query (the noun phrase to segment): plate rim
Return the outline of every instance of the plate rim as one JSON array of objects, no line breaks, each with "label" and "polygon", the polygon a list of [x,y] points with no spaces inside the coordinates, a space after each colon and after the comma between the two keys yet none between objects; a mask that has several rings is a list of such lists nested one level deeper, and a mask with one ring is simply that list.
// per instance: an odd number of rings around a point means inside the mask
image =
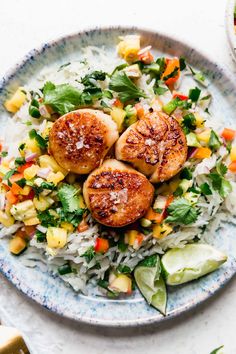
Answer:
[{"label": "plate rim", "polygon": [[[144,319],[126,320],[114,320],[116,321],[83,317],[83,315],[79,316],[72,316],[68,314],[59,312],[55,308],[44,303],[34,290],[35,289],[31,289],[30,296],[21,284],[21,279],[16,277],[11,278],[9,270],[4,271],[3,267],[0,267],[0,273],[16,288],[29,299],[48,310],[56,315],[81,323],[94,326],[119,328],[136,327],[165,322],[193,310],[204,303],[207,300],[215,296],[236,274],[236,267],[230,274],[226,273],[224,280],[220,284],[220,285],[211,292],[204,292],[200,300],[194,301],[173,311],[166,316],[160,317],[148,317]],[[186,40],[170,34],[146,27],[136,26],[120,26],[103,26],[87,27],[82,30],[59,36],[55,39],[44,42],[37,47],[32,49],[20,59],[8,70],[6,72],[0,80],[0,96],[4,88],[13,77],[17,74],[18,70],[23,68],[27,63],[29,61],[42,54],[44,50],[58,44],[64,40],[71,39],[85,35],[88,32],[94,32],[123,31],[140,32],[159,36],[176,43],[176,45],[184,45],[188,50],[193,48],[190,43]],[[224,74],[227,79],[236,90],[236,84],[233,80],[229,69],[225,66],[215,61],[203,50],[198,48],[194,49],[203,59],[218,67],[216,68]],[[235,2],[235,0],[231,0],[229,2]]]}]

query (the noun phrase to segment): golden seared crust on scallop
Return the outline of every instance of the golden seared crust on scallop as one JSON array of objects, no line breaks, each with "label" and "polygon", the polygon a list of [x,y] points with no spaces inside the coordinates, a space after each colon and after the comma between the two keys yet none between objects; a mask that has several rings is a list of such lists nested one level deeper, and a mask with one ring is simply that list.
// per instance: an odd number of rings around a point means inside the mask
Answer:
[{"label": "golden seared crust on scallop", "polygon": [[81,109],[68,113],[61,117],[54,123],[49,136],[49,147],[51,152],[58,164],[69,171],[80,174],[87,174],[94,169],[99,166],[110,148],[118,138],[117,126],[113,121],[110,116],[98,110],[90,109]]},{"label": "golden seared crust on scallop", "polygon": [[84,184],[83,193],[85,201],[93,217],[100,223],[110,227],[122,227],[132,223],[144,215],[152,203],[154,192],[154,188],[145,176],[127,165],[114,159],[110,159],[105,161],[102,165],[90,174]]},{"label": "golden seared crust on scallop", "polygon": [[179,124],[174,118],[169,116],[162,112],[155,111],[148,114],[142,119],[132,125],[121,135],[116,144],[116,159],[129,162],[141,172],[150,177],[150,181],[154,183],[161,182],[169,179],[179,172],[187,157],[187,145],[185,136]]}]

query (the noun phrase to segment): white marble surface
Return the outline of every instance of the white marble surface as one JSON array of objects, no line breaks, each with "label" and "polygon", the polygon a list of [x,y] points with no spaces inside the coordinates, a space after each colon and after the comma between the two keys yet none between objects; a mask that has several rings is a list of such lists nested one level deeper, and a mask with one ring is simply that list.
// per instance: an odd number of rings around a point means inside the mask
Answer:
[{"label": "white marble surface", "polygon": [[[29,50],[43,42],[64,34],[88,27],[104,25],[136,25],[152,28],[169,34],[173,34],[179,38],[206,53],[215,61],[225,65],[234,72],[234,67],[228,51],[224,20],[226,0],[200,0],[196,1],[184,0],[149,0],[144,8],[145,2],[130,0],[109,1],[103,0],[90,1],[72,0],[43,0],[39,1],[25,0],[0,0],[0,41],[1,45],[0,60],[0,76]],[[140,353],[151,354],[155,353],[162,354],[209,354],[216,346],[225,345],[225,354],[236,354],[235,324],[236,312],[236,279],[232,280],[230,284],[212,299],[190,313],[174,320],[167,322],[163,325],[128,330],[106,329],[84,326],[61,318],[48,312],[28,299],[19,292],[0,275],[0,317],[5,323],[17,326],[30,341],[32,348],[32,353],[43,354],[76,354],[115,354],[120,353],[125,354]]]}]

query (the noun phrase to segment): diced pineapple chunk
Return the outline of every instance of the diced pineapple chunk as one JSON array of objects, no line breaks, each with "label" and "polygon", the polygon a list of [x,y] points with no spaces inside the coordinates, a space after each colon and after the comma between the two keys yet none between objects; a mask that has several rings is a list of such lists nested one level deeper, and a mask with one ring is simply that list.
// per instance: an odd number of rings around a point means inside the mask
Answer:
[{"label": "diced pineapple chunk", "polygon": [[0,176],[3,177],[9,170],[10,169],[4,166],[3,165],[2,163],[0,166]]},{"label": "diced pineapple chunk", "polygon": [[199,129],[200,128],[204,126],[204,119],[199,113],[195,112],[194,114],[196,121],[196,125]]},{"label": "diced pineapple chunk", "polygon": [[114,106],[111,111],[110,113],[112,118],[115,122],[117,125],[119,133],[121,130],[122,132],[122,128],[125,116],[126,116],[126,112],[122,108],[116,107]]},{"label": "diced pineapple chunk", "polygon": [[4,105],[7,110],[12,113],[16,113],[23,104],[25,102],[26,98],[26,94],[22,91],[24,89],[21,87],[20,86],[10,99],[5,102]]},{"label": "diced pineapple chunk", "polygon": [[130,35],[123,37],[120,43],[118,44],[117,49],[119,55],[127,61],[130,62],[132,62],[138,59],[138,53],[140,49],[140,36],[136,35]]},{"label": "diced pineapple chunk", "polygon": [[67,242],[67,231],[63,228],[53,227],[49,227],[46,234],[48,246],[51,248],[63,248]]},{"label": "diced pineapple chunk", "polygon": [[51,172],[50,172],[47,178],[47,182],[52,182],[56,185],[60,182],[65,178],[65,175],[61,172],[60,171],[55,173]]},{"label": "diced pineapple chunk", "polygon": [[40,224],[40,222],[38,218],[39,217],[35,217],[31,218],[24,220],[24,224],[27,226],[30,226]]},{"label": "diced pineapple chunk", "polygon": [[37,215],[36,210],[35,208],[32,200],[29,200],[13,205],[10,210],[11,214],[13,215],[16,220],[23,221],[28,219],[35,218]]},{"label": "diced pineapple chunk", "polygon": [[140,72],[139,66],[138,64],[135,64],[131,65],[125,68],[124,71],[128,77],[136,79],[141,77],[142,75],[141,70]]},{"label": "diced pineapple chunk", "polygon": [[24,177],[26,180],[30,180],[35,177],[39,169],[40,169],[39,166],[35,165],[33,165],[29,167],[24,170]]},{"label": "diced pineapple chunk", "polygon": [[25,151],[29,151],[33,153],[37,153],[39,156],[41,153],[41,151],[39,146],[38,145],[37,141],[34,139],[27,139],[25,142],[24,152]]},{"label": "diced pineapple chunk", "polygon": [[9,246],[10,252],[16,255],[20,254],[26,247],[27,245],[26,241],[21,237],[17,236],[14,237],[14,238],[10,240]]},{"label": "diced pineapple chunk", "polygon": [[207,129],[202,132],[197,134],[196,133],[198,141],[203,142],[207,144],[208,144],[210,139],[211,131],[210,129]]},{"label": "diced pineapple chunk", "polygon": [[153,227],[153,237],[160,239],[161,239],[165,237],[172,232],[173,228],[168,224],[164,223],[160,224],[155,224]]},{"label": "diced pineapple chunk", "polygon": [[53,157],[48,155],[43,155],[39,157],[39,161],[40,167],[45,168],[51,167],[52,171],[56,173],[57,172],[61,172],[65,177],[68,173],[68,171],[63,168],[57,164],[57,163]]},{"label": "diced pineapple chunk", "polygon": [[231,161],[236,161],[236,146],[232,146],[231,149],[230,153],[230,157]]},{"label": "diced pineapple chunk", "polygon": [[30,191],[31,191],[31,187],[26,185],[27,186],[24,186],[20,193],[21,195],[25,195],[25,196],[29,195]]},{"label": "diced pineapple chunk", "polygon": [[44,139],[48,137],[51,129],[53,125],[53,122],[48,122],[47,121],[46,126],[42,133],[42,136]]},{"label": "diced pineapple chunk", "polygon": [[40,196],[38,197],[34,197],[33,202],[34,205],[37,210],[42,211],[43,211],[49,208],[54,202],[55,201],[51,198],[47,196],[38,195]]},{"label": "diced pineapple chunk", "polygon": [[70,223],[66,222],[62,222],[60,226],[64,229],[69,232],[73,232],[74,228],[74,226]]},{"label": "diced pineapple chunk", "polygon": [[128,230],[125,234],[125,243],[130,244],[128,245],[133,246],[136,238],[139,232],[136,230]]},{"label": "diced pineapple chunk", "polygon": [[84,200],[82,195],[80,195],[78,196],[79,200],[79,206],[81,209],[85,209],[86,207]]},{"label": "diced pineapple chunk", "polygon": [[115,277],[115,278],[111,283],[109,286],[110,289],[120,292],[127,293],[131,293],[132,291],[132,281],[130,277],[124,274],[120,274]]},{"label": "diced pineapple chunk", "polygon": [[15,221],[13,217],[12,216],[7,214],[0,210],[0,223],[2,223],[5,227],[9,227],[13,225]]}]

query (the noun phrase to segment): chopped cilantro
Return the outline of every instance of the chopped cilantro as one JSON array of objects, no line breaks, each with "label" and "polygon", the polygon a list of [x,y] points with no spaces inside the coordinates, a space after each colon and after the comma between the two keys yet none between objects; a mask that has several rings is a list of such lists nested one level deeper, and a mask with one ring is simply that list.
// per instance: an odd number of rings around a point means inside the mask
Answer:
[{"label": "chopped cilantro", "polygon": [[199,187],[201,191],[202,194],[205,195],[212,195],[212,192],[208,183],[204,183],[199,186]]},{"label": "chopped cilantro", "polygon": [[26,180],[27,179],[23,178],[15,182],[22,188],[24,188],[24,187],[26,184]]},{"label": "chopped cilantro", "polygon": [[118,93],[119,97],[122,102],[124,102],[142,97],[146,97],[146,96],[143,90],[139,89],[130,79],[126,74],[125,72],[116,72],[116,73],[112,75],[111,80],[108,88]]},{"label": "chopped cilantro", "polygon": [[25,158],[21,157],[17,157],[15,160],[15,164],[16,168],[18,166],[24,165],[26,163]]},{"label": "chopped cilantro", "polygon": [[46,234],[45,234],[38,230],[37,229],[35,233],[37,242],[41,243],[46,241]]},{"label": "chopped cilantro", "polygon": [[197,87],[193,88],[195,89],[190,89],[189,92],[189,96],[188,94],[189,99],[193,102],[197,102],[200,96],[201,90]]},{"label": "chopped cilantro", "polygon": [[29,136],[31,139],[35,139],[38,145],[41,149],[46,149],[48,145],[48,144],[47,140],[42,137],[42,136],[37,133],[35,129],[33,129],[29,132]]},{"label": "chopped cilantro", "polygon": [[180,70],[181,71],[183,71],[186,67],[186,63],[185,58],[181,57],[179,58]]},{"label": "chopped cilantro", "polygon": [[7,151],[3,151],[0,153],[0,157],[5,157],[9,154],[8,153]]},{"label": "chopped cilantro", "polygon": [[24,143],[23,143],[19,145],[18,149],[19,151],[23,151],[25,148],[26,144]]},{"label": "chopped cilantro", "polygon": [[193,113],[189,113],[183,116],[183,121],[182,123],[183,127],[187,128],[188,132],[191,130],[195,130],[196,128],[196,119],[194,114]]},{"label": "chopped cilantro", "polygon": [[94,248],[92,245],[91,248],[90,246],[82,256],[83,257],[85,257],[87,263],[90,263],[93,258],[95,257],[95,253]]},{"label": "chopped cilantro", "polygon": [[168,209],[169,216],[164,220],[168,223],[169,222],[174,222],[179,224],[183,224],[187,225],[193,223],[197,220],[198,215],[197,210],[189,201],[184,198],[180,198],[175,200],[169,205]]},{"label": "chopped cilantro", "polygon": [[191,180],[192,178],[192,172],[189,168],[185,167],[180,173],[180,178],[183,179]]},{"label": "chopped cilantro", "polygon": [[138,266],[147,267],[152,267],[150,268],[156,267],[157,263],[159,259],[157,254],[153,254],[155,255],[152,255],[146,258],[139,263]]},{"label": "chopped cilantro", "polygon": [[169,90],[167,86],[166,86],[162,80],[157,80],[155,83],[154,88],[153,86],[154,93],[160,96],[161,95],[162,95]]},{"label": "chopped cilantro", "polygon": [[93,72],[88,74],[84,76],[81,80],[82,84],[87,87],[88,86],[94,86],[94,80],[104,81],[106,78],[106,73],[102,71],[95,71]]},{"label": "chopped cilantro", "polygon": [[50,210],[46,210],[44,211],[38,212],[37,216],[40,221],[42,226],[46,227],[53,226],[57,226],[58,223],[56,219],[55,220],[55,216],[50,213]]},{"label": "chopped cilantro", "polygon": [[59,188],[58,193],[58,197],[62,204],[64,212],[74,212],[80,209],[80,201],[77,195],[78,194],[78,190],[74,187],[72,185],[66,184],[64,184]]},{"label": "chopped cilantro", "polygon": [[130,274],[132,270],[128,266],[120,264],[117,268],[117,272],[120,273],[126,274]]},{"label": "chopped cilantro", "polygon": [[214,151],[215,151],[219,149],[221,145],[218,135],[212,130],[211,131],[209,142],[209,146],[213,152]]},{"label": "chopped cilantro", "polygon": [[127,250],[128,246],[129,245],[125,244],[124,239],[124,234],[122,234],[124,233],[120,234],[118,242],[118,247],[119,251],[124,252]]},{"label": "chopped cilantro", "polygon": [[69,263],[67,263],[63,265],[58,267],[58,272],[61,276],[62,275],[68,274],[73,272],[71,267]]},{"label": "chopped cilantro", "polygon": [[208,177],[211,179],[212,183],[212,187],[217,191],[218,191],[221,197],[224,198],[232,191],[232,186],[230,182],[224,178],[224,174],[225,175],[227,171],[227,167],[222,163],[217,163],[216,168],[216,170],[209,174]]}]

